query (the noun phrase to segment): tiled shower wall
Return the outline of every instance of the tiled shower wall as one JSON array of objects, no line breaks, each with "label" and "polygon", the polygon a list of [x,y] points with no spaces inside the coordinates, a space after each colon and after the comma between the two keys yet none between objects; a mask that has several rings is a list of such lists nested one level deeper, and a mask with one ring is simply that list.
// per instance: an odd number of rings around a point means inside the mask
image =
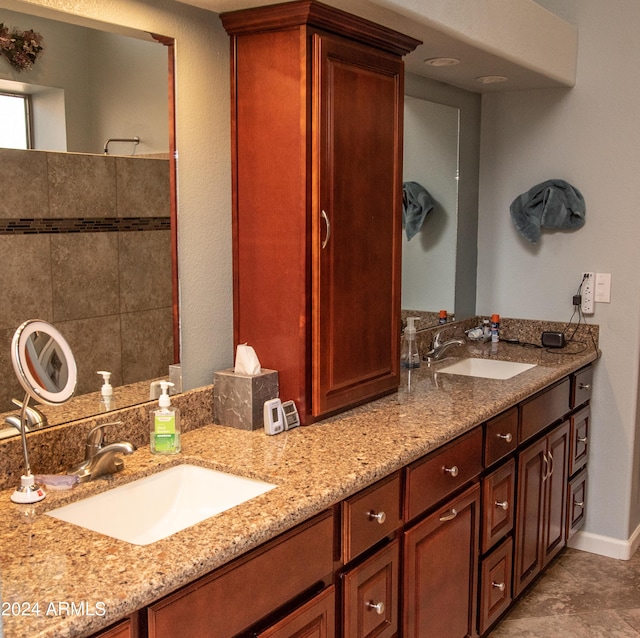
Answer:
[{"label": "tiled shower wall", "polygon": [[39,318],[53,323],[67,339],[76,357],[78,368],[78,394],[100,390],[101,380],[96,370],[110,370],[114,386],[166,375],[173,356],[169,160],[0,149],[0,412],[12,410],[11,397],[22,399],[24,394],[16,380],[10,357],[10,342],[16,328],[27,319]]}]

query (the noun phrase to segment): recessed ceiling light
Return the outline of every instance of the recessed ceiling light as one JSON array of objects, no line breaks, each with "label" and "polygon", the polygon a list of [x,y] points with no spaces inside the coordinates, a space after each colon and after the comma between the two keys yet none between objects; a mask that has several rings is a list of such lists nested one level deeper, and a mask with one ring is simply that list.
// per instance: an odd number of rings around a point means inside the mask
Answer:
[{"label": "recessed ceiling light", "polygon": [[456,65],[460,63],[460,59],[453,57],[433,57],[435,58],[430,58],[423,61],[427,64],[435,67],[450,66]]},{"label": "recessed ceiling light", "polygon": [[498,75],[487,75],[485,76],[481,76],[476,78],[477,81],[483,84],[488,84],[499,83],[508,81],[508,78],[506,76]]}]

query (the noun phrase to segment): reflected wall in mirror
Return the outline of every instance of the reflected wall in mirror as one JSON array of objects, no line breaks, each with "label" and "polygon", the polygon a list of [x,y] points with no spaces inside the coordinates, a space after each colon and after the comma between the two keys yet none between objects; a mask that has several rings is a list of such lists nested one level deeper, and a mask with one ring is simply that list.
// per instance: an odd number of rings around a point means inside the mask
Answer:
[{"label": "reflected wall in mirror", "polygon": [[422,224],[420,231],[409,240],[403,232],[402,263],[402,309],[436,312],[444,308],[450,316],[454,314],[456,253],[458,216],[458,163],[459,109],[406,95],[404,109],[404,139],[403,182],[418,182],[428,192],[434,205]]},{"label": "reflected wall in mirror", "polygon": [[405,80],[404,158],[403,181],[416,181],[427,190],[434,203],[434,209],[428,214],[419,232],[409,240],[403,231],[402,316],[418,316],[422,319],[416,324],[419,329],[438,324],[438,311],[447,310],[449,320],[462,320],[475,315],[477,258],[477,216],[479,175],[480,95],[407,73]]},{"label": "reflected wall in mirror", "polygon": [[[12,333],[26,319],[35,315],[54,324],[66,337],[76,356],[78,371],[77,394],[99,393],[80,413],[70,409],[74,419],[97,413],[102,380],[97,370],[109,370],[118,408],[149,399],[149,385],[141,382],[168,374],[168,365],[175,362],[172,244],[172,204],[173,196],[170,119],[172,84],[168,71],[173,49],[155,41],[148,33],[129,37],[99,29],[3,10],[0,22],[23,29],[33,29],[43,35],[45,49],[30,72],[17,73],[4,59],[0,61],[0,91],[34,92],[34,139],[39,150],[0,149],[0,249],[4,261],[0,274],[0,412],[16,411],[11,399],[21,397],[21,391],[11,372],[10,347]],[[140,144],[111,143],[108,156],[102,153],[107,139],[139,136]],[[117,390],[125,383],[141,386],[136,396]],[[67,420],[58,411],[49,424]]]}]

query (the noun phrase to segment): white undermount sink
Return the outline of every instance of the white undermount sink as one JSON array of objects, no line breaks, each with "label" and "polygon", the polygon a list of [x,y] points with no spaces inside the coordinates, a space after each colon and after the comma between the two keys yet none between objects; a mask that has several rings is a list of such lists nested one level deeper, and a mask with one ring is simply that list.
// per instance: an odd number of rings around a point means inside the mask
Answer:
[{"label": "white undermount sink", "polygon": [[96,495],[47,512],[52,517],[137,545],[148,545],[249,500],[276,487],[274,484],[230,474],[190,464],[181,464]]},{"label": "white undermount sink", "polygon": [[493,359],[465,358],[438,369],[437,372],[442,373],[505,380],[513,377],[536,366],[534,364],[506,361]]}]

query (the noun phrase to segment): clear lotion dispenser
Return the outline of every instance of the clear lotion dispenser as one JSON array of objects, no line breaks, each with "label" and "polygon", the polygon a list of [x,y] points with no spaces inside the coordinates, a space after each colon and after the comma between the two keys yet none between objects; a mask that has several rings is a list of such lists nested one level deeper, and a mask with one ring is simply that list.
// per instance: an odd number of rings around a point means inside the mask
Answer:
[{"label": "clear lotion dispenser", "polygon": [[420,367],[420,359],[417,346],[415,320],[420,318],[414,317],[407,317],[407,325],[404,331],[404,334],[400,358],[402,367],[411,369]]},{"label": "clear lotion dispenser", "polygon": [[103,384],[101,389],[100,412],[107,412],[115,409],[115,401],[113,397],[113,389],[110,383],[111,372],[107,371],[99,371],[96,373],[103,377]]},{"label": "clear lotion dispenser", "polygon": [[161,393],[159,400],[159,408],[150,412],[150,449],[153,454],[174,454],[179,453],[181,449],[180,434],[180,415],[179,410],[171,405],[171,401],[168,392],[168,387],[175,385],[168,381],[160,381]]}]

